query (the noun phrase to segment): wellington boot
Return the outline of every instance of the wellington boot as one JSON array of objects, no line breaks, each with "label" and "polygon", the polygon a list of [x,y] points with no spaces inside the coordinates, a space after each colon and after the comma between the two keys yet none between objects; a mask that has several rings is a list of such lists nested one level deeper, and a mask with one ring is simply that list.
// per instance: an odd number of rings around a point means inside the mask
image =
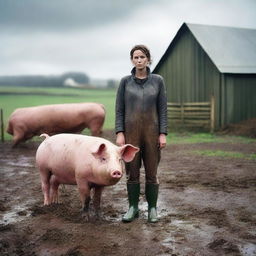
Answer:
[{"label": "wellington boot", "polygon": [[145,192],[147,203],[148,201],[148,222],[153,223],[158,222],[157,211],[157,206],[156,208],[157,203],[159,187],[159,184],[146,184]]},{"label": "wellington boot", "polygon": [[130,222],[132,221],[139,216],[139,211],[138,206],[140,191],[140,185],[139,183],[137,184],[128,183],[127,185],[128,197],[129,204],[129,208],[126,214],[123,216],[122,221],[125,222]]}]

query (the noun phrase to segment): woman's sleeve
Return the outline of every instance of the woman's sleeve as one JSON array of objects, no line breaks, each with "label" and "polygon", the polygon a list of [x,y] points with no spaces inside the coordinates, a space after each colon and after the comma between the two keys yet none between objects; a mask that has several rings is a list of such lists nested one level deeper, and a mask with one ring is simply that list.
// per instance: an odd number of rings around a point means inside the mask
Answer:
[{"label": "woman's sleeve", "polygon": [[120,83],[117,92],[116,98],[115,115],[115,130],[116,134],[119,132],[124,132],[124,125],[125,107],[124,91],[125,85],[125,79],[123,78]]},{"label": "woman's sleeve", "polygon": [[161,76],[160,78],[160,84],[158,100],[158,105],[159,123],[159,133],[162,134],[168,134],[168,130],[167,113],[167,102],[166,89],[163,78]]}]

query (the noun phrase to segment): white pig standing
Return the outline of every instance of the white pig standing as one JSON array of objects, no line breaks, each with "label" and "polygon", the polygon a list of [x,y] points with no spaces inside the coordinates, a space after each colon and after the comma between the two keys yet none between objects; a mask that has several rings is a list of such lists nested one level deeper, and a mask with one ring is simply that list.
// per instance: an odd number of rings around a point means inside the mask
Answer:
[{"label": "white pig standing", "polygon": [[42,189],[44,196],[44,205],[48,205],[52,203],[58,203],[58,188],[60,184],[69,184],[73,185],[77,184],[82,204],[82,209],[89,214],[90,190],[95,189],[94,193],[93,204],[97,214],[100,209],[100,204],[101,194],[104,186],[114,185],[120,180],[123,174],[122,161],[128,162],[132,161],[139,149],[129,144],[124,145],[120,147],[103,138],[82,135],[72,134],[59,134],[50,137],[46,134],[41,134],[46,138],[39,146],[36,153],[36,163],[40,172]]}]

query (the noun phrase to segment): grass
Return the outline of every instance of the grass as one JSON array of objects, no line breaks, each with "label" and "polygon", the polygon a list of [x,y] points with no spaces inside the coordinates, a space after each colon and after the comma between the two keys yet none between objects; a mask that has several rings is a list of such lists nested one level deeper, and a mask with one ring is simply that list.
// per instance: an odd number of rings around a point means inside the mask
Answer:
[{"label": "grass", "polygon": [[190,132],[176,133],[172,132],[168,134],[167,141],[168,144],[184,144],[205,143],[243,143],[247,144],[250,143],[255,142],[255,139],[239,136],[220,135],[209,133],[194,133]]},{"label": "grass", "polygon": [[236,158],[252,160],[256,160],[256,154],[246,154],[238,152],[234,152],[218,150],[213,151],[211,150],[196,150],[194,151],[190,151],[191,153],[204,156],[215,157],[232,158]]}]

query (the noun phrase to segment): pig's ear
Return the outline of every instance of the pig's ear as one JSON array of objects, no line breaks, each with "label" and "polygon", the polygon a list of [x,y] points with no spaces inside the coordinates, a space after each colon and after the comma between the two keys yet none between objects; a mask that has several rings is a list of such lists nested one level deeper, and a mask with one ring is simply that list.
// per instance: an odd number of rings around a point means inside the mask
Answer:
[{"label": "pig's ear", "polygon": [[134,158],[136,154],[140,149],[139,148],[134,146],[130,144],[126,144],[122,146],[121,145],[120,150],[122,158],[125,162],[131,162]]},{"label": "pig's ear", "polygon": [[106,145],[103,143],[99,144],[101,145],[94,145],[92,149],[92,153],[95,157],[99,157],[102,156],[103,152],[105,152],[106,148]]}]

